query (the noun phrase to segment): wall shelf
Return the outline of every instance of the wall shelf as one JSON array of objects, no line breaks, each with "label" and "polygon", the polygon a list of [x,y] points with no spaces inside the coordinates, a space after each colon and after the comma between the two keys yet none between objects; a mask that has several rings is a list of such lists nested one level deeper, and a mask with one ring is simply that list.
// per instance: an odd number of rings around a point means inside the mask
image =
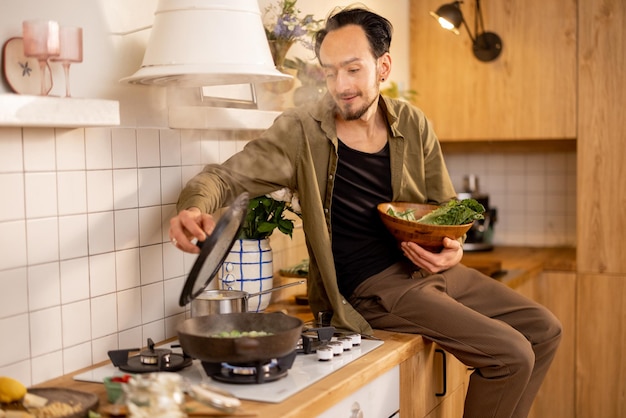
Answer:
[{"label": "wall shelf", "polygon": [[57,127],[70,128],[96,126],[115,126],[120,124],[119,102],[112,100],[54,97],[11,94],[0,94],[0,126],[41,127]]},{"label": "wall shelf", "polygon": [[174,106],[169,108],[169,124],[170,128],[189,129],[235,130],[262,130],[267,129],[281,112],[277,111],[217,107],[187,106]]}]

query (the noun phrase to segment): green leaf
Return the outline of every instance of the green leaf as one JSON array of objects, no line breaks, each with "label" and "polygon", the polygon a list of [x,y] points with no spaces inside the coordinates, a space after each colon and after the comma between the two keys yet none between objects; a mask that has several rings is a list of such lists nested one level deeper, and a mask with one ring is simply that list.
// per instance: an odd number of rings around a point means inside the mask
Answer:
[{"label": "green leaf", "polygon": [[474,199],[466,199],[462,200],[452,200],[425,215],[416,221],[424,224],[441,225],[461,225],[473,222],[475,220],[484,219],[484,214],[485,210],[484,206]]},{"label": "green leaf", "polygon": [[261,239],[269,237],[276,228],[281,232],[291,236],[294,226],[293,220],[284,219],[284,212],[290,208],[288,202],[278,201],[264,195],[249,200],[248,209],[241,231],[238,237],[240,239]]}]

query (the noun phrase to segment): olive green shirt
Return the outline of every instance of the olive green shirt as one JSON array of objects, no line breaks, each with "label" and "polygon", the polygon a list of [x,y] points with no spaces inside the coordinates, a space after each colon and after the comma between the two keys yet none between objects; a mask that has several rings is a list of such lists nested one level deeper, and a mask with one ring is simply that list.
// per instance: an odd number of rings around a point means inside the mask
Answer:
[{"label": "olive green shirt", "polygon": [[[335,123],[334,102],[328,93],[322,100],[284,111],[259,138],[251,141],[242,150],[220,165],[214,164],[206,166],[203,171],[190,180],[182,192],[177,205],[178,210],[196,207],[209,214],[228,204],[244,190],[252,196],[260,196],[284,187],[297,191],[301,204],[303,228],[310,261],[307,289],[310,307],[315,316],[320,312],[333,311],[331,324],[339,329],[371,335],[373,329],[339,292],[332,254],[331,207],[334,180],[338,157],[338,142]],[[423,112],[406,102],[380,96],[379,105],[388,123],[393,201],[440,204],[456,197],[441,151],[438,140]]]}]

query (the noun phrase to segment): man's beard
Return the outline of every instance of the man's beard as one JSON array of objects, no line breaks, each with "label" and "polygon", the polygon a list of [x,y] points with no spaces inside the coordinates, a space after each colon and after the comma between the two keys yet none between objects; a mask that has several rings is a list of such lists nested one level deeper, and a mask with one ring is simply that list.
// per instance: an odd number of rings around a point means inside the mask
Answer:
[{"label": "man's beard", "polygon": [[345,110],[335,103],[336,108],[343,118],[348,121],[360,119],[368,110],[374,103],[378,97],[375,97],[368,103],[357,109],[351,110],[349,106]]}]

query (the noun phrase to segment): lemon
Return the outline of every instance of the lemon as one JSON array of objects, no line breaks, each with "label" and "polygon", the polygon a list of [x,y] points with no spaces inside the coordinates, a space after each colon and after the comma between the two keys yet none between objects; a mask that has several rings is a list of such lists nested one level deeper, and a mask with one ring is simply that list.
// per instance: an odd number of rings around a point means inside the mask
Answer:
[{"label": "lemon", "polygon": [[10,377],[0,376],[0,403],[9,403],[21,400],[25,395],[27,391],[26,387],[20,382]]}]

